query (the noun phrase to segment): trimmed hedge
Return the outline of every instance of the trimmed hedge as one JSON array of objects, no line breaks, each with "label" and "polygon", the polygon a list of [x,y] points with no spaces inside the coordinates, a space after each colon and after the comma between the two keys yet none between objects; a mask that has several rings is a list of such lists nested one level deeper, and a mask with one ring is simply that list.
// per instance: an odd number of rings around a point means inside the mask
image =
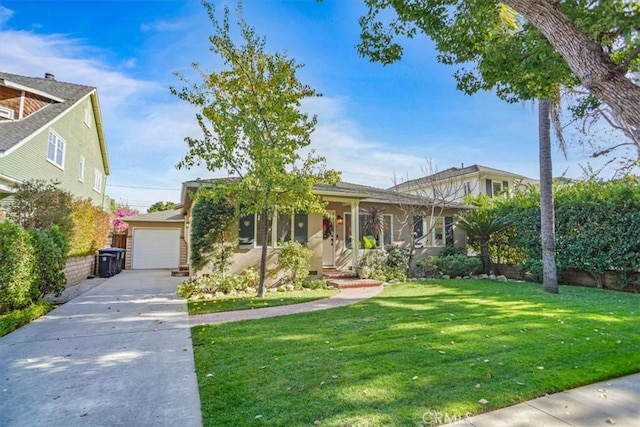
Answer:
[{"label": "trimmed hedge", "polygon": [[25,307],[33,301],[36,279],[34,274],[35,260],[30,235],[20,226],[6,221],[0,224],[0,314],[4,310]]}]

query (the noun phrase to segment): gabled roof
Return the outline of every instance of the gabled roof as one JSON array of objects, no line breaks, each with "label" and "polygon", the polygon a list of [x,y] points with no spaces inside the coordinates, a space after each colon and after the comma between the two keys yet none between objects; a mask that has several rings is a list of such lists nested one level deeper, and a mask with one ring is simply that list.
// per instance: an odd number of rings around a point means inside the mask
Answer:
[{"label": "gabled roof", "polygon": [[[395,204],[418,205],[428,205],[428,201],[425,198],[392,190],[387,190],[369,186],[346,182],[339,182],[335,185],[322,184],[314,187],[316,194],[327,197],[350,199],[371,203]],[[218,179],[208,179],[183,182],[182,201],[186,209],[187,202],[186,198],[186,194],[189,188],[197,188],[201,186],[215,182],[234,180],[236,178],[222,178]],[[454,208],[468,208],[469,206],[463,204],[452,202],[448,202],[446,206]]]},{"label": "gabled roof", "polygon": [[454,178],[475,173],[483,173],[503,175],[508,175],[518,179],[532,180],[529,178],[521,175],[506,171],[475,164],[470,166],[458,168],[454,167],[426,176],[404,182],[390,188],[390,190],[398,190],[419,185],[425,185],[446,179]]},{"label": "gabled roof", "polygon": [[127,222],[184,222],[184,215],[182,211],[182,206],[179,206],[174,209],[163,211],[159,211],[150,213],[121,218],[122,221]]},{"label": "gabled roof", "polygon": [[72,83],[61,82],[51,78],[43,78],[29,77],[0,72],[0,85],[35,93],[51,100],[52,102],[38,111],[31,114],[21,120],[7,121],[0,121],[0,153],[4,153],[48,125],[87,96],[91,96],[95,120],[106,174],[110,174],[108,158],[102,125],[102,121],[98,103],[96,88]]}]

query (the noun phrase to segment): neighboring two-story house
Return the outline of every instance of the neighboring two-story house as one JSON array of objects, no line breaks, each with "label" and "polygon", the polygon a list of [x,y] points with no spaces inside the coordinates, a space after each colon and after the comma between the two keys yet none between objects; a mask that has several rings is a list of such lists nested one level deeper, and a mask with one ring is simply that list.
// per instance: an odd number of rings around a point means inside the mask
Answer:
[{"label": "neighboring two-story house", "polygon": [[538,184],[538,181],[521,175],[480,165],[473,165],[465,167],[454,167],[423,177],[406,181],[389,189],[415,195],[428,196],[438,200],[445,200],[449,202],[461,202],[465,195],[477,196],[483,194],[493,197],[511,191],[519,186],[530,184]]},{"label": "neighboring two-story house", "polygon": [[13,186],[27,180],[38,179],[59,181],[62,188],[78,198],[91,199],[96,206],[105,207],[109,201],[105,194],[106,180],[109,173],[109,164],[97,92],[97,88],[57,81],[53,75],[48,73],[42,78],[28,77],[0,72],[0,205],[10,203]]}]

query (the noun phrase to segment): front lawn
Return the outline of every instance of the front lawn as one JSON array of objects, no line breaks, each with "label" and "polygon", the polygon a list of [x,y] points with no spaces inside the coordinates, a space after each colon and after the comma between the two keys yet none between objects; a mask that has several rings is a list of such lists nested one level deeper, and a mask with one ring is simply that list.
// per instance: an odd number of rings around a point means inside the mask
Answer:
[{"label": "front lawn", "polygon": [[27,324],[50,311],[53,307],[51,303],[43,300],[33,304],[32,305],[22,309],[13,311],[0,315],[0,337],[5,335]]},{"label": "front lawn", "polygon": [[194,327],[192,331],[204,424],[208,426],[310,426],[317,422],[327,426],[410,426],[423,425],[506,406],[548,393],[640,371],[640,335],[638,331],[640,296],[578,287],[561,287],[559,295],[542,293],[540,285],[482,280],[449,280],[387,286],[378,297],[353,305],[330,310],[250,321]]},{"label": "front lawn", "polygon": [[317,290],[307,290],[284,292],[279,292],[267,293],[264,298],[231,296],[207,300],[196,300],[188,302],[188,310],[191,315],[239,310],[252,309],[285,305],[302,303],[330,297],[338,293],[337,289],[319,289]]}]

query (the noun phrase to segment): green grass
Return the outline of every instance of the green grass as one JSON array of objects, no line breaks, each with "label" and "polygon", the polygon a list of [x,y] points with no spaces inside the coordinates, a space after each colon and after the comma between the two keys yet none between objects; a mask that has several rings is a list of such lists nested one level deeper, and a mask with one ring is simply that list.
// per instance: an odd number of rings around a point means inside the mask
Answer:
[{"label": "green grass", "polygon": [[[324,426],[416,426],[504,407],[548,393],[640,371],[639,295],[575,287],[562,287],[559,295],[545,294],[538,285],[475,280],[450,280],[387,286],[379,296],[355,305],[324,311],[233,323],[194,327],[192,332],[204,425],[209,426],[311,426],[317,419]],[[485,406],[478,402],[482,399],[489,401]]]},{"label": "green grass", "polygon": [[52,309],[52,303],[45,301],[40,301],[30,306],[23,309],[13,311],[0,315],[0,337],[5,335],[13,331],[45,314]]},{"label": "green grass", "polygon": [[267,293],[264,298],[252,297],[229,297],[217,298],[213,300],[193,301],[188,301],[188,310],[190,315],[221,312],[228,311],[252,309],[285,305],[302,303],[330,297],[338,293],[336,289],[321,289],[317,290],[306,290],[286,292],[281,292]]}]

